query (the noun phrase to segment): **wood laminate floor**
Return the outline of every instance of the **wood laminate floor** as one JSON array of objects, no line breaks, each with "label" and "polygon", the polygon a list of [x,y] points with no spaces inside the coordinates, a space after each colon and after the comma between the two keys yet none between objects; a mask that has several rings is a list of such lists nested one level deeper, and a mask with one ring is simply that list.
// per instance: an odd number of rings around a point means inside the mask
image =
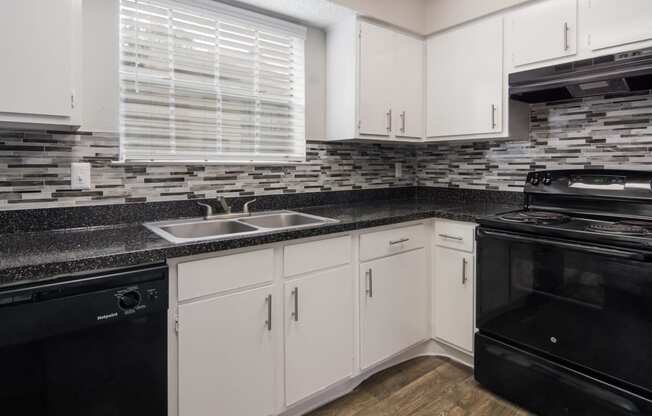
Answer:
[{"label": "wood laminate floor", "polygon": [[470,415],[493,416],[528,416],[528,413],[500,399],[483,389],[474,381],[471,369],[447,359],[438,357],[420,357],[387,369],[366,380],[351,393],[312,412],[307,416],[457,416]]}]

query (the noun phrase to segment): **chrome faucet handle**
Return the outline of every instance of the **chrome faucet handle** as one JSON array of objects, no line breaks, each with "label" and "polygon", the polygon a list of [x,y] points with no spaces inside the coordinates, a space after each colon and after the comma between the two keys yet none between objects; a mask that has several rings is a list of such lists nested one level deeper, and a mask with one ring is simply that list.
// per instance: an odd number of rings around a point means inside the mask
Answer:
[{"label": "chrome faucet handle", "polygon": [[243,213],[246,215],[250,215],[249,205],[255,202],[258,199],[255,199],[248,201],[244,204],[243,209]]},{"label": "chrome faucet handle", "polygon": [[213,215],[213,207],[210,205],[205,203],[197,202],[197,206],[198,205],[204,208],[205,208],[205,213],[204,217],[207,218]]},{"label": "chrome faucet handle", "polygon": [[218,196],[217,199],[219,203],[220,203],[223,210],[226,214],[230,214],[231,212],[231,208],[226,201],[226,198],[222,196]]}]

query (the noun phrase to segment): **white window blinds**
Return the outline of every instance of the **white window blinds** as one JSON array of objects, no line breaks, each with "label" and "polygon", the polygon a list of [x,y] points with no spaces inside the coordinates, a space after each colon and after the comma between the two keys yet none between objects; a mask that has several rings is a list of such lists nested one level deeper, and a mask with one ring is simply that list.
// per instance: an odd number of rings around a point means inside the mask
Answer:
[{"label": "white window blinds", "polygon": [[305,28],[297,25],[211,1],[151,0],[120,0],[120,96],[121,160],[127,162],[294,162],[305,160],[305,60],[304,56]]}]

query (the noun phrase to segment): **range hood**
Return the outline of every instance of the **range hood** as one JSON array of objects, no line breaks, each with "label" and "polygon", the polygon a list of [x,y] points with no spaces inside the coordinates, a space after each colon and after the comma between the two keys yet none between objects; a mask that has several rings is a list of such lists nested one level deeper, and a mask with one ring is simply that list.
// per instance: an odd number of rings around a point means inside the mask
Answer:
[{"label": "range hood", "polygon": [[652,89],[652,48],[610,55],[509,74],[509,90],[511,99],[531,103],[543,102],[610,94],[619,94]]}]

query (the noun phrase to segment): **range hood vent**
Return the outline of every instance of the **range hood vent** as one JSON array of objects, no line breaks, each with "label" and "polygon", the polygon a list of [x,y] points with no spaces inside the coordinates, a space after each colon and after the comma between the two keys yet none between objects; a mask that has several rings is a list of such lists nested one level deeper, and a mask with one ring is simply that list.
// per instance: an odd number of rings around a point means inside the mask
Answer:
[{"label": "range hood vent", "polygon": [[610,55],[558,65],[513,73],[509,75],[510,99],[531,103],[543,102],[610,94],[621,94],[652,89],[652,48]]}]

